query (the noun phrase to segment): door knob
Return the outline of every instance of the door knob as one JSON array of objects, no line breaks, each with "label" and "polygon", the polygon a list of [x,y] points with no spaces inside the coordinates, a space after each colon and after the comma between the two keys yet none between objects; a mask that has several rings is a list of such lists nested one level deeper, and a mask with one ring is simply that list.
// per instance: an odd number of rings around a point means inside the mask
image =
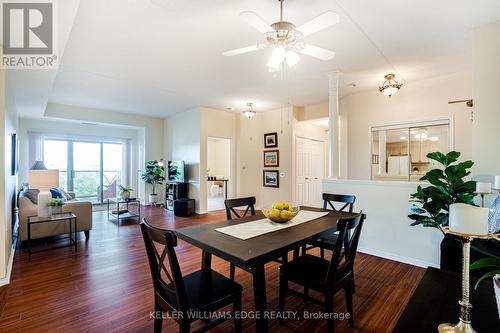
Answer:
[{"label": "door knob", "polygon": [[310,179],[308,178],[310,177],[305,177],[306,180]]}]

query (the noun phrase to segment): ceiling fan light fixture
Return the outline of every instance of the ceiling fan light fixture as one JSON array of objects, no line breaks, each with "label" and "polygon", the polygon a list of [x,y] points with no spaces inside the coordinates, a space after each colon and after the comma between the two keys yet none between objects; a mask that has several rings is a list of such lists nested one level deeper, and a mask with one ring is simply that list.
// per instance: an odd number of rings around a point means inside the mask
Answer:
[{"label": "ceiling fan light fixture", "polygon": [[248,118],[249,119],[253,118],[256,114],[256,113],[253,109],[253,103],[249,102],[248,104],[247,102],[247,109],[244,111],[243,112],[244,116]]},{"label": "ceiling fan light fixture", "polygon": [[385,95],[390,97],[398,92],[402,86],[402,83],[398,83],[395,79],[395,74],[387,74],[384,76],[385,80],[382,86],[379,87],[379,91]]},{"label": "ceiling fan light fixture", "polygon": [[284,47],[280,45],[278,45],[273,51],[273,52],[267,63],[267,66],[271,68],[279,69],[279,68],[281,64],[285,59],[286,55],[286,51]]},{"label": "ceiling fan light fixture", "polygon": [[290,50],[286,52],[286,57],[285,57],[287,65],[291,68],[292,67],[298,63],[301,60],[299,56],[296,52]]}]

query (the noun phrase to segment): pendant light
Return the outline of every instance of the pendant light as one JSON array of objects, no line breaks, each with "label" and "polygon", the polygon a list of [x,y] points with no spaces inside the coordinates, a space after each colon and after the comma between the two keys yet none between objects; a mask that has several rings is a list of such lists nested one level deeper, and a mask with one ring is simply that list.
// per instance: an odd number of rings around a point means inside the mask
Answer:
[{"label": "pendant light", "polygon": [[253,104],[252,102],[248,102],[247,104],[247,108],[243,113],[245,116],[246,117],[249,119],[253,118],[256,114],[256,113],[253,109]]},{"label": "pendant light", "polygon": [[387,74],[384,76],[385,80],[382,86],[379,87],[379,91],[385,95],[390,97],[398,92],[399,90],[402,86],[402,84],[397,82],[395,79],[395,74]]}]

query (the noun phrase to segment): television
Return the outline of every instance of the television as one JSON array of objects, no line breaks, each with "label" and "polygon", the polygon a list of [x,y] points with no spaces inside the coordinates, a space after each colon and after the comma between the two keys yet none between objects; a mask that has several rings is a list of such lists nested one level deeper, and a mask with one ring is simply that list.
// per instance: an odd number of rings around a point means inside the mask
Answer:
[{"label": "television", "polygon": [[184,161],[169,161],[168,164],[168,180],[174,182],[185,182],[185,166]]}]

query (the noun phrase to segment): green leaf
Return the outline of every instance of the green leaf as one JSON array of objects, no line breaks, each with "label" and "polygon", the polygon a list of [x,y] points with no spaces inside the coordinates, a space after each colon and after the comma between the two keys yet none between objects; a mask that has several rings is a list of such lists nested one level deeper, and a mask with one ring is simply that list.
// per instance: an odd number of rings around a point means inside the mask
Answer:
[{"label": "green leaf", "polygon": [[478,260],[473,263],[470,265],[470,269],[477,269],[487,267],[495,267],[500,268],[500,258],[485,258]]},{"label": "green leaf", "polygon": [[474,289],[477,289],[480,282],[484,280],[485,279],[495,276],[496,274],[500,274],[500,270],[494,270],[496,271],[492,271],[485,274],[480,278],[479,279],[476,284],[475,283]]}]

